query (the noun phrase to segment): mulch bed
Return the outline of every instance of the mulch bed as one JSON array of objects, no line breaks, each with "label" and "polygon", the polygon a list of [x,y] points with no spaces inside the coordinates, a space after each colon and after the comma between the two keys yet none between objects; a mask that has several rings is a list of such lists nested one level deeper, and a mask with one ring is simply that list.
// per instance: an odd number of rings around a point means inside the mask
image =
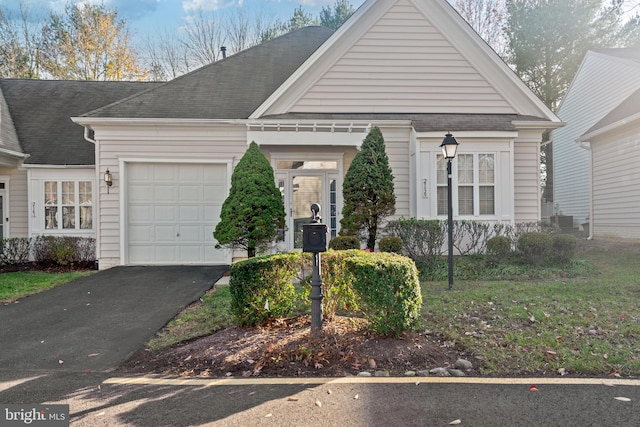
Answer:
[{"label": "mulch bed", "polygon": [[143,348],[133,355],[119,370],[124,373],[150,373],[185,376],[212,377],[332,377],[355,375],[363,371],[386,371],[392,376],[403,376],[406,371],[428,370],[437,367],[451,366],[462,355],[455,349],[455,345],[423,333],[408,333],[398,338],[375,336],[368,331],[364,320],[339,316],[325,323],[319,334],[311,334],[309,316],[280,321],[264,327],[229,327],[213,334],[176,347],[157,351]]}]

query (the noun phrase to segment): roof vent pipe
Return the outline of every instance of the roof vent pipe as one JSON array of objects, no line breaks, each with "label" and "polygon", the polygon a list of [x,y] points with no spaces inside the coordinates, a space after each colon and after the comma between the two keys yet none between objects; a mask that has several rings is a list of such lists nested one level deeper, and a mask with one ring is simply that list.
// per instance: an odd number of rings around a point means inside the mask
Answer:
[{"label": "roof vent pipe", "polygon": [[223,59],[227,58],[226,57],[226,52],[227,48],[224,46],[222,46],[221,49]]}]

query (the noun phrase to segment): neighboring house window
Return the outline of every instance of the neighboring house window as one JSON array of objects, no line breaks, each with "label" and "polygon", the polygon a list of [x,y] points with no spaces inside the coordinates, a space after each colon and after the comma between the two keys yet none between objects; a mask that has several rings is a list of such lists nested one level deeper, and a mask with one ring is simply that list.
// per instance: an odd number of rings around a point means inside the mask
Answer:
[{"label": "neighboring house window", "polygon": [[[495,214],[495,154],[459,154],[453,161],[454,166],[453,170],[452,183],[453,200],[457,200],[457,207],[454,201],[454,214],[461,216],[482,216]],[[437,155],[437,215],[447,215],[447,186],[446,161],[442,155]]]},{"label": "neighboring house window", "polygon": [[[50,230],[83,230],[92,229],[92,183],[89,181],[44,181],[45,189],[44,193],[45,201],[45,229]],[[57,215],[61,211],[61,218]]]}]

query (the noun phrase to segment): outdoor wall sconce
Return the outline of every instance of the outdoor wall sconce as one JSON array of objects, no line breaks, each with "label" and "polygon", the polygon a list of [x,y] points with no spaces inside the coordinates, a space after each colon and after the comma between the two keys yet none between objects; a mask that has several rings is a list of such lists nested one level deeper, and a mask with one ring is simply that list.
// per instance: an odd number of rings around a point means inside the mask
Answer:
[{"label": "outdoor wall sconce", "polygon": [[107,186],[107,191],[109,195],[109,189],[113,184],[113,182],[112,175],[108,169],[107,169],[104,175],[104,180]]}]

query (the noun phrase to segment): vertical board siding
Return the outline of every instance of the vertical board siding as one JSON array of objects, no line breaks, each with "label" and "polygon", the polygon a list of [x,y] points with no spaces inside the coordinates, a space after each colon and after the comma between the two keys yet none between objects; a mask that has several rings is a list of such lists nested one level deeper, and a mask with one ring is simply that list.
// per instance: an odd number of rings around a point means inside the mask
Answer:
[{"label": "vertical board siding", "polygon": [[531,222],[540,220],[540,208],[539,153],[539,142],[516,142],[514,145],[514,206],[515,210],[514,215],[515,222]]},{"label": "vertical board siding", "polygon": [[99,243],[100,269],[106,268],[120,264],[121,255],[120,250],[121,241],[120,202],[122,178],[119,163],[120,159],[139,159],[143,161],[148,159],[169,160],[177,162],[196,159],[203,162],[212,161],[233,161],[234,166],[247,149],[246,126],[213,126],[205,129],[179,127],[164,129],[139,129],[138,131],[124,130],[105,132],[96,131],[96,139],[99,139],[99,169],[101,173],[108,168],[113,175],[114,184],[107,195],[107,189],[103,182],[99,184],[100,199],[99,214]]},{"label": "vertical board siding", "polygon": [[292,108],[291,112],[362,112],[364,105],[369,112],[400,113],[420,112],[425,113],[515,113],[505,100],[448,41],[409,0],[399,0],[379,21],[372,26]]},{"label": "vertical board siding", "polygon": [[640,126],[634,132],[610,136],[605,139],[593,142],[593,222],[594,226],[593,233],[595,237],[615,236],[621,238],[640,238],[640,170],[638,166],[640,162]]},{"label": "vertical board siding", "polygon": [[602,53],[589,52],[558,111],[559,118],[568,124],[564,127],[553,131],[553,146],[554,202],[563,214],[573,216],[576,224],[583,223],[588,216],[590,169],[588,152],[580,147],[576,140],[613,109],[640,87],[640,63],[634,66]]}]

